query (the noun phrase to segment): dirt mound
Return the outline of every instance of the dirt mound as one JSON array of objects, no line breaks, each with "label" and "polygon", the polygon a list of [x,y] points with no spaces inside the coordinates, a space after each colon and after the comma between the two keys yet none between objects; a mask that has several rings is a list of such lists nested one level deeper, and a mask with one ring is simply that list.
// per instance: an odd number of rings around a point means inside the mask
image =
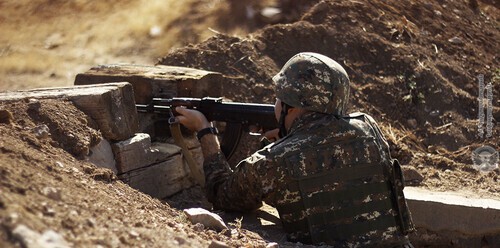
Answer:
[{"label": "dirt mound", "polygon": [[[493,95],[498,99],[499,57],[499,4],[495,1],[453,1],[441,0],[427,3],[414,1],[307,1],[301,0],[267,1],[249,1],[265,4],[279,2],[285,14],[281,24],[267,26],[245,37],[237,37],[220,33],[201,43],[174,50],[160,60],[160,64],[185,66],[221,72],[232,79],[224,88],[224,96],[236,101],[273,103],[274,96],[271,78],[290,56],[302,51],[320,52],[333,58],[345,67],[351,78],[351,111],[364,111],[375,117],[390,143],[393,156],[423,175],[424,181],[416,180],[415,185],[440,190],[465,190],[491,198],[500,199],[499,170],[484,174],[471,170],[471,152],[480,145],[487,144],[499,149],[499,106],[493,109],[494,126],[491,139],[484,140],[477,137],[477,75],[484,74],[485,82],[494,81]],[[207,247],[213,239],[222,241],[231,246],[264,246],[271,240],[287,246],[278,220],[263,210],[252,217],[237,221],[232,213],[222,213],[225,220],[230,223],[231,230],[219,233],[189,223],[181,212],[175,209],[193,206],[206,206],[200,188],[183,192],[167,200],[169,204],[141,193],[116,180],[109,170],[96,167],[82,159],[100,137],[91,120],[67,101],[41,100],[12,104],[0,103],[0,235],[0,247],[19,247],[22,240],[13,230],[21,224],[41,233],[48,229],[54,230],[75,246],[134,247]],[[3,83],[9,87],[34,86],[37,80],[60,81],[71,71],[82,72],[82,60],[92,64],[114,62],[121,58],[136,62],[147,61],[156,50],[166,51],[165,44],[179,44],[169,39],[176,36],[181,44],[198,41],[206,36],[205,22],[224,24],[214,30],[232,31],[238,29],[238,23],[230,22],[231,12],[229,1],[187,1],[188,16],[179,15],[185,6],[180,2],[166,6],[163,1],[125,1],[119,6],[137,9],[133,16],[150,17],[144,25],[116,6],[107,4],[86,5],[87,0],[72,3],[38,0],[26,8],[16,2],[14,7],[26,10],[15,16],[6,11],[0,18],[8,24],[12,18],[17,20],[3,38],[10,37],[28,20],[31,35],[28,44],[36,49],[27,49],[19,36],[0,50],[0,57],[20,65],[3,69],[17,78]],[[154,40],[147,35],[150,25],[165,25],[167,19],[173,21],[163,29],[170,34]],[[71,31],[54,29],[58,12],[71,17]],[[179,11],[158,24],[154,13],[169,8]],[[83,18],[72,13],[76,10],[83,13],[90,21],[79,27],[74,20]],[[122,25],[111,33],[107,28],[116,26],[125,20],[135,29],[126,31]],[[24,63],[31,54],[47,63]],[[118,12],[103,19],[96,18],[96,12]],[[266,216],[276,224],[261,226],[262,216]],[[48,18],[45,29],[32,24]],[[145,6],[143,2],[155,2],[155,12]],[[256,149],[245,142],[246,154]],[[53,56],[66,58],[64,63],[55,62]],[[258,27],[244,23],[246,31]],[[15,1],[0,4],[9,9]],[[49,39],[47,32],[62,35]],[[88,43],[99,48],[92,53]],[[159,46],[153,49],[148,46],[149,41]],[[43,78],[35,78],[37,72],[43,73]],[[102,34],[117,35],[116,40]],[[55,70],[53,65],[69,67]],[[53,6],[64,6],[62,12]],[[222,14],[215,17],[211,13]]]},{"label": "dirt mound", "polygon": [[[403,163],[417,168],[426,177],[421,185],[453,190],[459,188],[500,196],[500,188],[498,184],[498,171],[483,176],[470,168],[472,151],[483,144],[489,144],[495,147],[499,144],[500,129],[497,124],[493,129],[491,139],[483,140],[478,137],[477,118],[478,114],[477,93],[478,89],[477,76],[483,74],[486,82],[497,80],[499,76],[498,39],[500,35],[497,28],[499,16],[496,11],[499,7],[487,2],[479,3],[480,9],[465,3],[444,1],[432,3],[408,1],[322,1],[307,12],[299,22],[269,26],[244,38],[220,34],[197,45],[175,50],[160,60],[158,64],[187,66],[220,72],[235,78],[233,85],[225,86],[225,96],[234,100],[272,103],[273,99],[272,83],[270,79],[289,58],[298,52],[307,51],[322,53],[337,60],[347,71],[351,78],[351,111],[362,111],[373,115],[380,124],[391,145],[393,155]],[[497,121],[500,117],[500,108],[495,106],[493,110],[493,119]],[[493,95],[498,96],[498,87],[493,87]]]},{"label": "dirt mound", "polygon": [[[49,229],[61,235],[76,247],[102,246],[107,247],[176,247],[180,245],[188,247],[207,247],[212,240],[221,240],[232,246],[242,246],[248,242],[265,247],[265,242],[256,234],[236,227],[227,233],[220,233],[190,224],[182,212],[174,209],[164,202],[152,198],[133,189],[116,179],[110,170],[96,167],[84,160],[78,160],[65,150],[77,155],[86,155],[85,149],[73,150],[68,147],[87,147],[90,142],[101,135],[86,122],[87,116],[69,102],[57,100],[39,100],[41,101],[12,104],[0,104],[1,115],[8,118],[1,118],[0,131],[2,138],[0,142],[0,243],[2,247],[13,247],[28,238],[13,232],[22,223],[30,229],[42,233]],[[56,126],[55,120],[66,120],[66,126]],[[46,129],[39,126],[48,125]]]}]

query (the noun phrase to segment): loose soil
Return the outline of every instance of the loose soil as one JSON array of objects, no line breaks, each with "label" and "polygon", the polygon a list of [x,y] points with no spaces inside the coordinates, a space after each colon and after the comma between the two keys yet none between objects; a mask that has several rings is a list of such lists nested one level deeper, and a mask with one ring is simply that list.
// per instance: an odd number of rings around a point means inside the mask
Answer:
[{"label": "loose soil", "polygon": [[[428,3],[417,1],[282,1],[285,15],[269,26],[262,18],[246,19],[240,8],[231,1],[186,1],[182,4],[165,4],[177,12],[168,17],[145,7],[142,0],[123,0],[118,6],[103,3],[91,4],[85,0],[73,2],[36,0],[29,4],[18,4],[14,1],[0,2],[0,7],[7,10],[0,15],[4,35],[0,39],[0,85],[3,90],[24,89],[45,86],[71,85],[75,73],[81,72],[98,63],[153,63],[159,56],[158,64],[186,66],[220,72],[233,79],[223,87],[225,97],[235,101],[274,103],[274,96],[271,78],[290,57],[299,52],[308,51],[323,53],[339,62],[347,71],[351,80],[350,112],[359,111],[369,113],[377,120],[390,144],[393,157],[398,158],[408,171],[416,172],[423,177],[407,182],[413,185],[439,191],[466,191],[482,197],[500,199],[499,169],[482,174],[472,169],[471,152],[481,145],[490,145],[499,151],[500,117],[498,80],[500,76],[499,49],[499,4],[495,1],[435,1]],[[92,120],[66,100],[33,100],[0,105],[0,247],[20,247],[20,239],[13,236],[13,229],[21,223],[38,232],[53,229],[76,247],[100,246],[109,247],[206,247],[215,239],[231,246],[264,247],[272,241],[286,247],[295,245],[285,241],[273,208],[266,207],[252,214],[220,213],[230,225],[230,230],[219,233],[188,222],[180,209],[195,206],[210,207],[199,188],[193,188],[168,199],[154,199],[123,184],[108,170],[96,167],[83,159],[89,148],[99,140],[100,134]],[[493,128],[490,138],[479,138],[478,133],[478,74],[483,74],[486,82],[493,82]],[[151,36],[148,32],[152,25],[159,25],[164,32],[172,35]],[[243,157],[256,149],[247,142],[240,149],[238,157]],[[241,1],[257,8],[279,1]],[[33,36],[14,34],[16,29],[29,30]],[[124,21],[136,29],[130,30],[118,25]],[[131,25],[142,16],[146,19],[143,23]],[[119,37],[108,41],[104,33]],[[48,28],[58,22],[57,29]]]}]

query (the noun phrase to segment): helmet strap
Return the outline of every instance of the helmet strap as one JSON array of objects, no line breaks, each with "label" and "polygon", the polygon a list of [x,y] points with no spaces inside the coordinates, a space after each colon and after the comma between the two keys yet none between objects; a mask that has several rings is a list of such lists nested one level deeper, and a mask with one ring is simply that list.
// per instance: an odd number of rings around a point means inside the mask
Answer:
[{"label": "helmet strap", "polygon": [[281,102],[282,109],[281,110],[279,123],[279,137],[281,138],[285,137],[288,133],[288,132],[285,126],[285,118],[288,113],[288,111],[291,107],[287,104],[283,102]]}]

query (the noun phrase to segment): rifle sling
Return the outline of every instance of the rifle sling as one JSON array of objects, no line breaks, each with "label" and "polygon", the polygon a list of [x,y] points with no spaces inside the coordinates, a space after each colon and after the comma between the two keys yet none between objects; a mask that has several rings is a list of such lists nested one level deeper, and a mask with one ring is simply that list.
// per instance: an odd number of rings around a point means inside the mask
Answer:
[{"label": "rifle sling", "polygon": [[220,147],[225,156],[227,160],[229,160],[236,150],[237,147],[240,141],[243,131],[243,125],[240,123],[227,123],[226,128],[225,128]]},{"label": "rifle sling", "polygon": [[185,142],[180,129],[180,125],[178,121],[171,121],[169,120],[170,125],[169,125],[172,137],[174,138],[176,144],[181,147],[182,151],[182,153],[188,165],[191,172],[191,175],[195,182],[196,183],[203,187],[205,183],[205,179],[203,174],[202,174],[200,170],[198,170],[196,162],[193,157],[187,146],[186,142]]}]

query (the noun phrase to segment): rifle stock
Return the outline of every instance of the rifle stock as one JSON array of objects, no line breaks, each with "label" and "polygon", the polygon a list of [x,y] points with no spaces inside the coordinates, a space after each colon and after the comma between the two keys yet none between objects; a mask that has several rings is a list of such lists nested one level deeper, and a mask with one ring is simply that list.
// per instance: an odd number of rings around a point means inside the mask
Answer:
[{"label": "rifle stock", "polygon": [[216,98],[207,97],[203,98],[154,98],[152,102],[146,105],[142,104],[136,104],[138,112],[153,113],[170,117],[177,114],[174,107],[181,106],[197,110],[205,115],[208,121],[218,121],[227,123],[221,142],[221,149],[225,156],[229,159],[236,149],[240,140],[242,133],[250,131],[250,126],[254,126],[264,131],[275,129],[278,125],[274,112],[274,106],[269,104],[246,103],[232,102],[223,102],[221,98]]}]

